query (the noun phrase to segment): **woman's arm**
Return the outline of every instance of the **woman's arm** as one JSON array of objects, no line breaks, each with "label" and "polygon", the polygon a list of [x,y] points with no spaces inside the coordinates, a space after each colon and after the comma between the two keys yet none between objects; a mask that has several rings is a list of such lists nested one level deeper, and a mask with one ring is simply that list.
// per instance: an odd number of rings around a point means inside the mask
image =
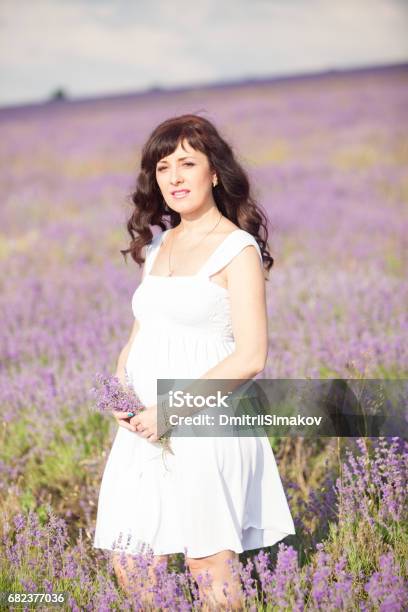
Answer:
[{"label": "woman's arm", "polygon": [[[135,318],[131,333],[128,341],[121,351],[118,360],[115,375],[120,381],[124,388],[126,386],[125,367],[129,352],[133,341],[139,329],[139,322]],[[135,433],[136,429],[129,421],[129,418],[126,413],[119,411],[112,410],[111,413],[116,420],[118,425]]]},{"label": "woman's arm", "polygon": [[139,322],[135,318],[133,325],[131,333],[128,341],[121,351],[118,358],[115,375],[120,381],[125,386],[125,368],[128,356],[134,339],[140,327]]},{"label": "woman's arm", "polygon": [[235,351],[204,374],[201,378],[210,379],[232,379],[236,378],[249,379],[262,371],[266,363],[268,351],[268,328],[265,283],[263,269],[260,264],[260,259],[255,247],[248,245],[230,262],[226,269],[231,312],[231,319],[235,344]]},{"label": "woman's arm", "polygon": [[[116,368],[115,375],[124,387],[126,386],[125,368],[129,353],[134,340],[141,326],[135,317],[130,336],[128,341],[122,349],[119,355]],[[134,425],[130,424],[129,419],[126,414],[119,411],[111,411],[119,426],[120,426],[133,432],[137,431]],[[143,280],[146,273],[146,264],[143,271],[142,280]]]},{"label": "woman's arm", "polygon": [[[121,349],[117,363],[115,375],[120,381],[125,386],[125,368],[128,356],[133,342],[138,331],[140,327],[139,322],[135,318],[129,339],[125,346]],[[145,263],[143,268],[142,277],[142,282],[146,274],[146,258]]]}]

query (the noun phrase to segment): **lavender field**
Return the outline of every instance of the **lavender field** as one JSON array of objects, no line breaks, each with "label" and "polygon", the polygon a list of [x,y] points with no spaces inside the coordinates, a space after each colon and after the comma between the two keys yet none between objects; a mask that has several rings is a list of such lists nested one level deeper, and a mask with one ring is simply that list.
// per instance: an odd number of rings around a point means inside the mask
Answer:
[{"label": "lavender field", "polygon": [[[0,537],[0,591],[68,591],[67,610],[142,610],[139,597],[129,598],[119,588],[107,553],[91,548],[101,474],[117,427],[113,419],[94,412],[89,393],[96,372],[112,373],[132,326],[131,298],[142,273],[130,258],[126,265],[119,250],[128,247],[126,223],[142,145],[151,130],[165,118],[187,112],[200,113],[214,121],[231,144],[252,178],[255,193],[270,219],[270,244],[275,263],[267,283],[271,350],[264,378],[408,378],[408,171],[408,69],[404,67],[183,92],[155,92],[139,96],[71,103],[61,102],[26,109],[0,110],[2,177],[0,245],[1,328]],[[325,439],[273,438],[272,443],[298,533],[272,549],[242,553],[240,566],[247,610],[403,610],[408,608],[408,442],[398,438]],[[158,570],[154,609],[191,610],[202,606],[181,554],[172,556],[168,571]],[[140,558],[139,581],[146,575],[148,560]]]}]

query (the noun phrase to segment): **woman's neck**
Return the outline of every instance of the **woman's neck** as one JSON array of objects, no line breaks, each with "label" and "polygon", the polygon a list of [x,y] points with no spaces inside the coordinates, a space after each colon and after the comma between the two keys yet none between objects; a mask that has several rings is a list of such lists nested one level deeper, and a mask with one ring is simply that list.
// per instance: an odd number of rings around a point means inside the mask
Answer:
[{"label": "woman's neck", "polygon": [[209,231],[220,219],[221,213],[215,205],[205,212],[196,217],[186,216],[181,216],[180,224],[175,228],[179,236],[199,236]]}]

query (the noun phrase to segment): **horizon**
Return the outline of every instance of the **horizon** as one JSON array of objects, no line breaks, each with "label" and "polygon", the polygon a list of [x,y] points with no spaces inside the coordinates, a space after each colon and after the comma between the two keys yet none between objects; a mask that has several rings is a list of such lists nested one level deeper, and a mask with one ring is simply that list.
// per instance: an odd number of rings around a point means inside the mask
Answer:
[{"label": "horizon", "polygon": [[39,108],[50,104],[75,103],[82,103],[113,100],[122,98],[143,97],[147,95],[179,93],[200,90],[258,85],[266,84],[274,82],[278,83],[293,80],[312,79],[322,77],[338,76],[342,74],[367,73],[383,71],[408,69],[408,61],[399,63],[378,64],[329,69],[282,74],[275,74],[231,80],[223,80],[193,85],[161,87],[157,86],[139,90],[101,93],[97,95],[79,96],[74,97],[69,95],[69,92],[64,92],[64,97],[58,98],[52,96],[58,91],[63,91],[62,87],[52,92],[49,97],[42,100],[30,101],[4,106],[0,105],[0,112],[22,109]]}]

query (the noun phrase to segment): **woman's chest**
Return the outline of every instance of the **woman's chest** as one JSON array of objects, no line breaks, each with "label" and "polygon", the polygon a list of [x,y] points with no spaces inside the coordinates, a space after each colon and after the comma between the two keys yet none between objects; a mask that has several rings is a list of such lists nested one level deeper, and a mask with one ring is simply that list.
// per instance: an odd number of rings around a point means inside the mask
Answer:
[{"label": "woman's chest", "polygon": [[140,321],[147,320],[165,321],[171,323],[205,328],[213,321],[226,322],[230,321],[230,308],[228,292],[208,279],[180,277],[162,277],[148,275],[135,291],[132,300],[132,309],[135,317]]}]

